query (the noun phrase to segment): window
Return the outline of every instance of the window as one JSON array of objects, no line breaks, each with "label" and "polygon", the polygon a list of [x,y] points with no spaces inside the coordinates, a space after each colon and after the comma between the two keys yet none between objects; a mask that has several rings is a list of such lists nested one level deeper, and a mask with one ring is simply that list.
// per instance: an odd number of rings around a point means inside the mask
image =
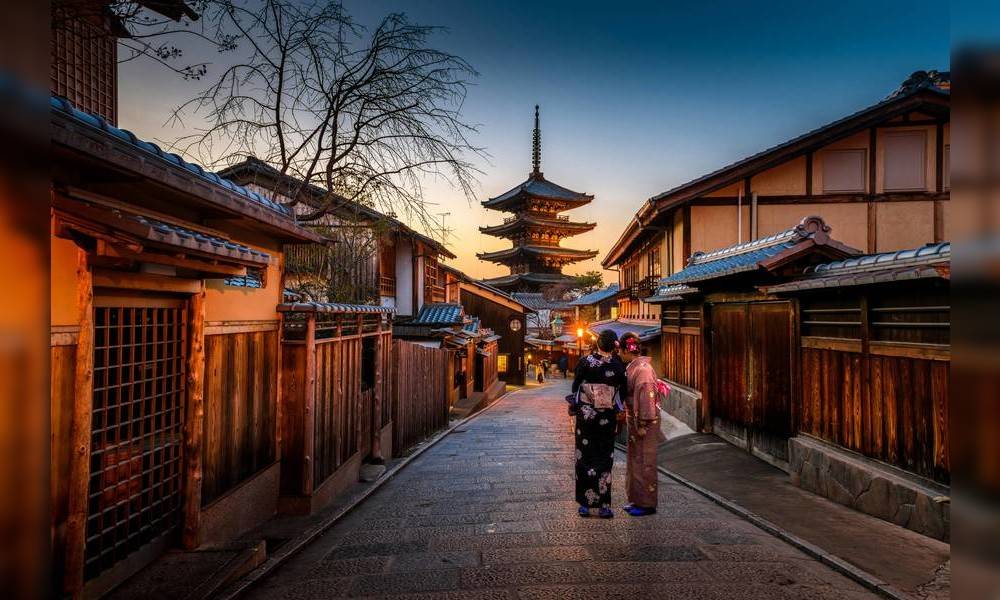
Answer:
[{"label": "window", "polygon": [[823,189],[824,193],[864,192],[866,188],[865,184],[866,160],[867,151],[863,149],[851,149],[847,150],[829,150],[822,153],[822,175]]},{"label": "window", "polygon": [[926,190],[926,163],[925,159],[926,145],[926,136],[924,131],[907,131],[901,132],[887,133],[884,138],[884,191],[891,191]]},{"label": "window", "polygon": [[499,373],[507,373],[508,369],[509,354],[498,354],[497,359],[497,369]]},{"label": "window", "polygon": [[659,277],[661,273],[660,248],[657,246],[650,250],[650,251],[647,255],[647,275],[652,276]]}]

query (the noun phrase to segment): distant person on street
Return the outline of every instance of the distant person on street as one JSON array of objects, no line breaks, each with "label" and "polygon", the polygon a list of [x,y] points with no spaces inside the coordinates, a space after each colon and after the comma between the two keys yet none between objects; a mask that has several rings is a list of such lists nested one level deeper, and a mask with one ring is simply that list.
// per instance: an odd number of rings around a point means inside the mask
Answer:
[{"label": "distant person on street", "polygon": [[601,518],[612,518],[614,514],[611,508],[611,489],[614,448],[618,413],[624,409],[622,397],[625,391],[626,380],[625,365],[614,353],[618,338],[613,331],[603,331],[599,338],[596,351],[578,361],[572,386],[572,394],[566,398],[570,405],[570,413],[575,415],[575,457],[576,499],[581,517],[590,517],[592,509],[598,509],[597,516]]},{"label": "distant person on street", "polygon": [[559,358],[557,363],[559,369],[562,373],[564,379],[568,378],[567,377],[568,371],[568,357],[566,354],[562,354]]},{"label": "distant person on street", "polygon": [[541,384],[544,383],[544,362],[539,362],[535,364],[536,379],[537,383]]},{"label": "distant person on street", "polygon": [[628,503],[623,509],[633,516],[642,516],[656,513],[658,495],[657,447],[664,440],[660,425],[658,400],[662,391],[649,356],[642,356],[639,335],[630,332],[623,335],[619,341],[622,359],[627,363],[627,392],[625,404],[628,434],[626,479]]}]

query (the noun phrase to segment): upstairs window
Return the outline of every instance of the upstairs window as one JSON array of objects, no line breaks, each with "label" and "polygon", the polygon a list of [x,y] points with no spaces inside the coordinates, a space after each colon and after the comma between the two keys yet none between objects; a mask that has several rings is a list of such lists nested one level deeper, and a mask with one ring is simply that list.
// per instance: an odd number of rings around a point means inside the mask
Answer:
[{"label": "upstairs window", "polygon": [[822,172],[823,192],[828,193],[861,193],[865,192],[866,157],[867,151],[863,149],[849,149],[847,150],[829,150],[822,153]]},{"label": "upstairs window", "polygon": [[926,190],[926,134],[922,131],[891,132],[884,135],[884,183],[883,187],[885,191],[903,191]]},{"label": "upstairs window", "polygon": [[247,269],[247,274],[244,276],[235,276],[224,279],[224,284],[227,286],[259,289],[265,287],[264,277],[264,273],[262,269]]}]

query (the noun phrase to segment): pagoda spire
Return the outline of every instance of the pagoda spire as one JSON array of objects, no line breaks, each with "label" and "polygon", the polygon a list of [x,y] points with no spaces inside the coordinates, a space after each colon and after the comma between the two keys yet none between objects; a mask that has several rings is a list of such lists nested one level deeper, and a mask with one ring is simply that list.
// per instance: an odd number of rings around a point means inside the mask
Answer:
[{"label": "pagoda spire", "polygon": [[532,142],[532,160],[533,168],[531,176],[537,178],[543,177],[540,168],[541,144],[541,138],[539,120],[539,105],[535,104],[534,127]]}]

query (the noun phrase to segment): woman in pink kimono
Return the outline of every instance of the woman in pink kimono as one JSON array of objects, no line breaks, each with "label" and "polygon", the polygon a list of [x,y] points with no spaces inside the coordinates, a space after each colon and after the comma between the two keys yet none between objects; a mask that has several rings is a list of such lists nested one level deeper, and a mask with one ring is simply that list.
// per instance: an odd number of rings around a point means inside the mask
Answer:
[{"label": "woman in pink kimono", "polygon": [[626,416],[628,434],[626,479],[628,504],[623,509],[633,516],[642,516],[656,513],[658,491],[657,446],[664,440],[660,425],[657,378],[649,357],[641,355],[639,336],[634,333],[626,333],[620,339],[620,355],[627,364],[626,372],[627,378]]}]

